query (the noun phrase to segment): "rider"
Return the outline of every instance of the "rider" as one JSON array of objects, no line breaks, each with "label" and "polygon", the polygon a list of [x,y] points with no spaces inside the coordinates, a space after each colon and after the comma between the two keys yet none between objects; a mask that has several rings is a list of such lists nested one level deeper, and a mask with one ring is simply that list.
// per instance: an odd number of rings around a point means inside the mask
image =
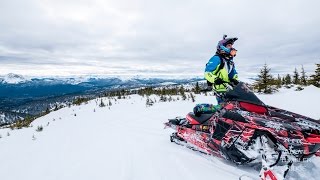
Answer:
[{"label": "rider", "polygon": [[[225,83],[230,83],[237,84],[238,82],[238,74],[235,68],[234,64],[233,59],[236,55],[237,50],[233,48],[233,43],[239,38],[225,38],[227,37],[225,34],[222,40],[218,42],[216,54],[212,57],[206,65],[205,72],[205,79],[207,80],[208,86],[210,89],[212,87],[216,93],[221,94],[226,92],[226,87]],[[221,104],[223,100],[218,96],[216,96],[217,98],[218,104]]]},{"label": "rider", "polygon": [[233,48],[233,43],[239,38],[226,38],[228,35],[224,35],[222,40],[218,42],[216,54],[212,57],[210,59],[206,66],[204,75],[208,85],[207,89],[211,91],[213,87],[216,94],[216,98],[219,105],[205,104],[197,104],[194,108],[194,114],[198,116],[205,113],[214,113],[220,109],[223,102],[223,99],[219,96],[227,91],[225,83],[231,83],[235,85],[238,84],[238,74],[235,68],[234,64],[233,59],[236,55],[237,50]]}]

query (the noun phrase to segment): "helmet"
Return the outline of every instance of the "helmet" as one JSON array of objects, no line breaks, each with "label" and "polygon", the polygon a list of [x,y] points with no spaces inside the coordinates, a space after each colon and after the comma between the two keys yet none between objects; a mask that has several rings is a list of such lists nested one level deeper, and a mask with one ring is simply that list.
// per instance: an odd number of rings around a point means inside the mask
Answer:
[{"label": "helmet", "polygon": [[226,39],[227,35],[224,35],[222,40],[219,41],[217,47],[217,54],[223,55],[224,57],[231,58],[236,56],[236,54],[237,50],[233,48],[228,48],[227,45],[229,44],[233,45],[236,40],[237,40],[239,39],[235,37],[233,38],[227,38]]}]

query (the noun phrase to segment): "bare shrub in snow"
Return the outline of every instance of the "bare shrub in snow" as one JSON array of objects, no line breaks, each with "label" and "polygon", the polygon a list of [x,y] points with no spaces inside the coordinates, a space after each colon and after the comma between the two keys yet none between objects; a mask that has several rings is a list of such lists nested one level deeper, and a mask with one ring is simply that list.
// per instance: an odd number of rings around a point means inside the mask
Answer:
[{"label": "bare shrub in snow", "polygon": [[43,126],[38,126],[36,130],[38,132],[44,131],[43,130]]},{"label": "bare shrub in snow", "polygon": [[151,99],[148,97],[147,96],[146,102],[146,106],[149,107],[153,105],[154,103],[155,102],[151,100],[153,99]]},{"label": "bare shrub in snow", "polygon": [[294,90],[296,91],[300,91],[304,89],[303,87],[299,86]]},{"label": "bare shrub in snow", "polygon": [[106,106],[102,99],[101,100],[101,101],[99,105],[99,107],[105,107]]},{"label": "bare shrub in snow", "polygon": [[195,102],[195,97],[192,92],[191,94],[190,92],[190,95],[192,102]]}]

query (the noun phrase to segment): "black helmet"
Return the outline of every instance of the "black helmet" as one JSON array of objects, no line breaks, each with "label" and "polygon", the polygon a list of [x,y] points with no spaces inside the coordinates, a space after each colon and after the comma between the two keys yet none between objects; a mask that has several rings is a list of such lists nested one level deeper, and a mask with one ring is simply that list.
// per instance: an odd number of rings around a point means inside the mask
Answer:
[{"label": "black helmet", "polygon": [[239,39],[235,37],[233,38],[226,38],[227,36],[228,35],[224,35],[222,40],[219,41],[217,47],[217,53],[223,55],[227,57],[231,57],[230,56],[234,57],[237,50],[233,48],[228,48],[227,45],[229,44],[233,45],[236,40],[237,40]]}]

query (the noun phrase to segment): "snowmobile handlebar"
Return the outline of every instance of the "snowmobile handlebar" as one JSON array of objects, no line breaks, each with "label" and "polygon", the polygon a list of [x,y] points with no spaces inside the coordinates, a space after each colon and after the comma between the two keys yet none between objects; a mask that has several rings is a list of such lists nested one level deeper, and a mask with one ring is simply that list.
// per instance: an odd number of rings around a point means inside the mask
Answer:
[{"label": "snowmobile handlebar", "polygon": [[[235,83],[234,82],[230,82],[222,81],[224,82],[220,85],[223,85],[227,90],[228,91],[233,89],[239,82]],[[201,90],[201,92],[208,92],[212,91],[216,92],[215,91],[212,87],[212,84],[214,87],[214,84],[207,82],[207,88]]]}]

